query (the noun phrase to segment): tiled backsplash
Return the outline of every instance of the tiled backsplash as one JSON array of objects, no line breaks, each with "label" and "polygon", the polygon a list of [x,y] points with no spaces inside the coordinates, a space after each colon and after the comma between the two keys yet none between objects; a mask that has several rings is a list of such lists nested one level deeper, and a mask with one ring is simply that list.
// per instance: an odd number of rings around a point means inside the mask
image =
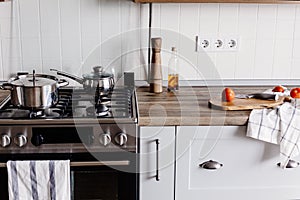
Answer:
[{"label": "tiled backsplash", "polygon": [[[7,3],[0,3],[0,42],[1,46],[0,68],[0,78],[5,79],[9,78],[11,74],[17,71],[30,71],[34,68],[38,73],[50,73],[49,68],[57,68],[80,76],[91,71],[93,65],[102,65],[108,68],[114,68],[119,77],[123,71],[134,71],[138,80],[145,75],[145,70],[140,69],[141,63],[147,62],[142,59],[140,48],[146,49],[147,45],[147,40],[139,28],[146,26],[148,19],[143,19],[141,12],[145,9],[144,6],[125,0],[15,0]],[[141,39],[146,42],[142,44]],[[142,24],[146,21],[146,25]]]},{"label": "tiled backsplash", "polygon": [[[158,4],[153,6],[153,27],[159,28],[152,35],[160,35],[167,30],[172,30],[179,33],[177,39],[171,38],[165,38],[164,48],[170,49],[172,45],[177,46],[180,54],[188,55],[188,59],[196,66],[189,65],[185,63],[181,68],[180,73],[191,79],[196,79],[203,77],[208,78],[215,78],[220,77],[226,79],[285,79],[300,78],[300,6],[291,4],[268,5],[260,4]],[[194,46],[186,48],[186,39],[182,41],[183,35],[188,37],[194,42],[196,34],[201,38],[224,38],[234,36],[239,36],[239,50],[232,52],[194,52]],[[164,61],[168,60],[168,56],[164,56],[162,60]]]},{"label": "tiled backsplash", "polygon": [[[148,4],[136,4],[129,0],[16,0],[0,3],[0,79],[8,79],[12,73],[19,71],[29,71],[34,68],[39,72],[49,73],[49,68],[57,68],[75,74],[80,75],[91,70],[91,66],[100,64],[116,70],[120,76],[123,71],[134,71],[138,80],[146,79],[147,65],[147,49],[148,41],[147,30],[142,29],[148,27]],[[259,78],[272,79],[285,79],[300,78],[300,6],[291,4],[270,5],[258,4],[153,4],[152,15],[152,37],[159,36],[163,38],[162,64],[166,67],[170,55],[169,53],[172,46],[177,46],[181,60],[181,65],[179,72],[186,80],[223,78],[228,79],[255,79]],[[210,38],[239,36],[239,51],[225,52],[195,52],[195,38],[196,34],[201,38],[209,37]],[[164,75],[166,80],[167,68],[163,67]]]}]

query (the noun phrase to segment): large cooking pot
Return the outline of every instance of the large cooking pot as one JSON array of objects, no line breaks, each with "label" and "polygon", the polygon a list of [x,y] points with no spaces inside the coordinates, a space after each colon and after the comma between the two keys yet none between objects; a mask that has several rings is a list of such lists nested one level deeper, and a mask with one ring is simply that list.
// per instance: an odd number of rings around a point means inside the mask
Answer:
[{"label": "large cooking pot", "polygon": [[100,92],[104,93],[108,92],[112,90],[114,86],[114,75],[112,74],[107,73],[103,71],[103,67],[99,66],[95,66],[94,68],[93,66],[93,72],[92,72],[88,74],[84,74],[82,78],[76,76],[65,72],[54,69],[49,69],[52,71],[56,71],[58,75],[61,75],[72,79],[78,82],[83,85],[84,88],[90,90],[94,91],[98,88],[100,91]]},{"label": "large cooking pot", "polygon": [[54,76],[43,74],[36,74],[33,70],[33,74],[26,74],[17,76],[12,78],[8,80],[8,82],[2,84],[1,89],[11,90],[11,103],[15,106],[24,108],[37,109],[43,109],[48,108],[57,104],[58,100],[58,88],[64,86],[68,85],[68,81],[61,79],[60,80]]}]

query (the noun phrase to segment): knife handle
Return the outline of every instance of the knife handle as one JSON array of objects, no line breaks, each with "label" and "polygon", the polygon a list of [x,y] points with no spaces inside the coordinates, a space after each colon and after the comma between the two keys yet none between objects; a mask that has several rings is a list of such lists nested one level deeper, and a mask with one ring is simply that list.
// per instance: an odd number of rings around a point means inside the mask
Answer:
[{"label": "knife handle", "polygon": [[277,101],[279,99],[279,95],[277,94],[260,93],[254,93],[256,94],[251,94],[252,98],[260,99],[265,100],[273,100]]}]

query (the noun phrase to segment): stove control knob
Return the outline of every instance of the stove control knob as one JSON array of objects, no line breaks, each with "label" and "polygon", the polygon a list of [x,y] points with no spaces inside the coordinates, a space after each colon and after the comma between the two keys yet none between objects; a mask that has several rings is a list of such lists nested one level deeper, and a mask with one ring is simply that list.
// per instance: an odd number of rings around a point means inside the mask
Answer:
[{"label": "stove control knob", "polygon": [[18,135],[14,138],[14,142],[18,147],[22,147],[26,145],[27,143],[27,137],[24,135],[20,134]]},{"label": "stove control knob", "polygon": [[106,146],[111,143],[111,138],[110,133],[103,133],[99,135],[99,142],[104,146]]},{"label": "stove control knob", "polygon": [[31,139],[31,143],[35,146],[40,146],[45,142],[44,137],[40,134],[36,134],[34,135],[33,135]]},{"label": "stove control knob", "polygon": [[125,145],[127,142],[127,135],[124,133],[122,132],[118,134],[115,136],[115,142],[121,146]]},{"label": "stove control knob", "polygon": [[6,134],[2,134],[0,140],[1,138],[1,146],[4,148],[9,146],[11,142],[11,138],[7,135]]}]

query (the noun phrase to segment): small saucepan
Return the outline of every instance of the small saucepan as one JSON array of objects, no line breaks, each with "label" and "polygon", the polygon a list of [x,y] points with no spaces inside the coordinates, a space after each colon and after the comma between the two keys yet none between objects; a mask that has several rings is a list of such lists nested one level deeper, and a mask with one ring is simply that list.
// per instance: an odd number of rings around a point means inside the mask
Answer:
[{"label": "small saucepan", "polygon": [[49,75],[43,74],[35,74],[35,71],[33,69],[33,74],[26,74],[17,76],[9,79],[8,82],[2,84],[1,89],[7,90],[11,90],[11,103],[15,106],[30,109],[44,109],[49,108],[57,104],[59,99],[58,92],[58,88],[65,86],[69,84],[66,80],[62,79],[58,79],[57,77]]},{"label": "small saucepan", "polygon": [[101,92],[105,94],[114,89],[114,78],[113,74],[107,73],[103,71],[103,67],[99,66],[95,66],[94,68],[93,66],[93,72],[89,73],[90,74],[85,74],[82,76],[83,78],[78,77],[69,73],[61,71],[54,69],[49,69],[52,71],[56,71],[58,75],[61,75],[69,78],[74,80],[83,85],[84,88],[88,90],[95,91],[97,87],[98,87]]}]

